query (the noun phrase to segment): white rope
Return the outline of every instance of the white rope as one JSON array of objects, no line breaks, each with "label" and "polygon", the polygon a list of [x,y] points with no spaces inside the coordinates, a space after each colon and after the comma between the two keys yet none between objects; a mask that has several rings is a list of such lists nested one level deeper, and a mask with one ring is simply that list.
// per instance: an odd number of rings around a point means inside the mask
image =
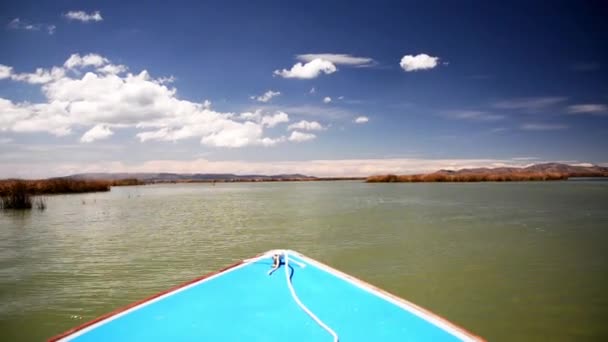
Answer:
[{"label": "white rope", "polygon": [[[290,278],[289,269],[289,263],[288,252],[284,252],[284,262],[285,272],[287,284],[289,288],[293,298],[300,308],[304,311],[324,329],[333,336],[333,341],[338,342],[339,340],[337,333],[322,321],[311,311],[301,302],[294,289]],[[302,267],[303,264],[301,264],[294,260],[294,262]]]}]

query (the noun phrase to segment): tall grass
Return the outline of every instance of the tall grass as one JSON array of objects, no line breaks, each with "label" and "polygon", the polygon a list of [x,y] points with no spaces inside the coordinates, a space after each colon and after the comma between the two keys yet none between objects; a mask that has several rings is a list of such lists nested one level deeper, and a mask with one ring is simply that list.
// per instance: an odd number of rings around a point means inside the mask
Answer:
[{"label": "tall grass", "polygon": [[144,182],[138,179],[134,178],[127,178],[125,179],[119,179],[111,181],[110,184],[112,186],[127,186],[142,185],[146,184]]},{"label": "tall grass", "polygon": [[46,204],[43,198],[39,198],[33,199],[29,192],[27,183],[23,181],[14,181],[4,189],[4,190],[0,195],[0,209],[31,209],[33,206],[37,209],[42,210],[46,209]]},{"label": "tall grass", "polygon": [[[34,197],[45,194],[56,194],[79,193],[105,191],[110,191],[111,182],[107,181],[89,180],[77,180],[66,178],[53,178],[55,179],[35,180],[20,180],[16,179],[4,180],[0,180],[0,209],[28,209],[35,208],[41,210],[46,209],[46,203],[43,197]],[[132,183],[131,180],[126,183]]]},{"label": "tall grass", "polygon": [[4,180],[0,181],[0,196],[11,193],[16,186],[21,188],[21,190],[31,195],[48,194],[55,194],[78,193],[108,191],[110,190],[111,182],[98,180],[77,180],[66,178],[51,178],[53,179],[35,180]]}]

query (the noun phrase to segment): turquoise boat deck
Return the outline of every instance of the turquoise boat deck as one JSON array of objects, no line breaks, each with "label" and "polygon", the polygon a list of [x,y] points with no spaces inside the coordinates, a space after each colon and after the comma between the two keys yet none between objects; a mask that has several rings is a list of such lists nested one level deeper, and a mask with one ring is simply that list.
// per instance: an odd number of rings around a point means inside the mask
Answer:
[{"label": "turquoise boat deck", "polygon": [[[293,251],[272,251],[258,257],[241,262],[213,275],[197,279],[190,283],[74,329],[51,340],[54,341],[199,341],[203,340],[308,341],[331,341],[335,338],[298,305],[289,288],[289,278],[297,296],[318,318],[335,332],[341,341],[468,341],[480,339],[421,308]],[[288,252],[288,264],[281,263],[280,267],[270,274],[273,263],[272,255]]]}]

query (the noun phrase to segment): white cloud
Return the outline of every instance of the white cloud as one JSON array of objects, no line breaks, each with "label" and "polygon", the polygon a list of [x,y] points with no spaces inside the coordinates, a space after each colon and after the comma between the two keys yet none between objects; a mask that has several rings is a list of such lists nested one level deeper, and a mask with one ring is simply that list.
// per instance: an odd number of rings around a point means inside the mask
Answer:
[{"label": "white cloud", "polygon": [[568,112],[572,114],[586,114],[599,115],[608,114],[608,106],[604,104],[580,104],[576,105],[572,105],[568,107]]},{"label": "white cloud", "polygon": [[529,97],[527,98],[519,98],[501,101],[494,103],[493,107],[501,109],[513,109],[522,110],[530,112],[536,112],[560,103],[568,99],[565,97]]},{"label": "white cloud", "polygon": [[312,87],[309,92],[311,94],[317,93],[316,92],[316,91],[315,87]]},{"label": "white cloud", "polygon": [[[172,75],[168,77],[161,77],[157,78],[157,81],[161,84],[170,84],[175,82],[176,80],[176,78]],[[207,99],[206,102],[208,102]],[[210,105],[210,102],[209,103]]]},{"label": "white cloud", "polygon": [[[136,137],[142,142],[151,140],[168,141],[196,138],[203,144],[217,147],[270,146],[286,141],[285,137],[266,137],[264,129],[290,120],[286,112],[278,111],[271,115],[265,115],[261,110],[254,113],[225,113],[212,110],[210,101],[199,103],[177,98],[177,89],[166,86],[162,78],[155,79],[145,70],[138,73],[122,75],[127,66],[113,65],[107,58],[93,54],[81,56],[75,53],[64,63],[64,67],[54,67],[50,69],[37,69],[35,73],[15,74],[10,67],[4,65],[1,70],[13,80],[39,84],[46,101],[39,103],[14,103],[7,99],[0,98],[0,131],[25,132],[46,132],[58,136],[70,135],[76,128],[89,130],[80,138],[83,143],[109,137],[113,130],[127,128],[138,130]],[[97,69],[81,73],[78,68],[94,65]],[[65,70],[76,70],[69,73]]]},{"label": "white cloud", "polygon": [[88,130],[81,138],[80,141],[85,143],[89,143],[98,140],[104,139],[109,137],[114,134],[113,133],[107,125],[99,124]]},{"label": "white cloud", "polygon": [[60,102],[54,101],[47,103],[39,104],[21,103],[15,104],[11,101],[6,99],[0,98],[0,127],[0,131],[29,132],[48,132],[57,136],[62,136],[70,134],[70,119],[63,115],[65,104]]},{"label": "white cloud", "polygon": [[316,138],[316,135],[311,133],[305,133],[297,131],[293,131],[289,137],[288,140],[294,142],[303,142],[312,140]]},{"label": "white cloud", "polygon": [[80,21],[85,23],[93,21],[94,22],[99,22],[103,20],[103,18],[100,13],[100,11],[95,11],[90,13],[90,14],[83,11],[70,11],[63,15],[67,18],[67,19],[72,20]]},{"label": "white cloud", "polygon": [[541,159],[537,157],[513,157],[512,160],[517,161],[529,161]]},{"label": "white cloud", "polygon": [[452,111],[447,111],[443,112],[444,116],[450,119],[462,120],[477,121],[496,121],[504,119],[504,115],[494,114],[482,111],[468,110],[454,110]]},{"label": "white cloud", "polygon": [[433,159],[411,158],[388,158],[384,159],[353,159],[331,160],[315,160],[259,162],[232,160],[212,161],[204,159],[186,160],[150,160],[139,163],[125,163],[116,161],[85,163],[61,162],[29,162],[25,163],[5,162],[1,159],[0,177],[24,177],[37,178],[53,176],[63,176],[71,174],[87,172],[154,172],[199,173],[203,170],[209,173],[232,173],[237,172],[241,174],[281,174],[300,173],[313,176],[327,177],[350,176],[364,177],[376,174],[407,174],[433,172],[442,169],[454,170],[465,168],[527,166],[533,163],[542,163],[544,160],[486,159]]},{"label": "white cloud", "polygon": [[73,69],[77,68],[90,66],[99,67],[108,63],[110,63],[108,59],[97,54],[88,54],[81,57],[79,54],[73,54],[64,62],[64,67],[68,69]]},{"label": "white cloud", "polygon": [[289,70],[285,69],[281,70],[275,70],[273,74],[280,76],[284,78],[291,78],[310,79],[318,77],[322,73],[329,74],[333,73],[337,71],[337,69],[333,63],[329,61],[321,59],[315,59],[305,64],[297,63]]},{"label": "white cloud", "polygon": [[251,112],[244,112],[239,114],[236,118],[242,120],[258,123],[264,127],[273,127],[281,123],[289,122],[289,118],[288,114],[282,111],[277,111],[272,115],[264,115],[262,109],[258,109]]},{"label": "white cloud", "polygon": [[337,106],[313,105],[289,106],[266,105],[261,107],[263,109],[269,111],[282,111],[286,112],[290,114],[308,116],[312,116],[321,117],[324,119],[331,119],[338,120],[351,118],[357,114],[347,109],[341,108]]},{"label": "white cloud", "polygon": [[8,25],[8,28],[13,29],[20,29],[31,30],[34,28],[32,27],[26,28],[27,26],[28,25],[21,22],[20,18],[14,18],[13,21],[12,19]]},{"label": "white cloud", "polygon": [[407,72],[415,71],[420,70],[425,70],[435,68],[439,59],[438,57],[433,57],[423,53],[416,55],[407,55],[403,56],[400,62],[400,66]]},{"label": "white cloud", "polygon": [[0,64],[0,79],[3,79],[10,78],[12,73],[12,67],[7,66],[2,64]]},{"label": "white cloud", "polygon": [[354,121],[355,123],[360,124],[367,123],[369,120],[369,118],[365,116],[361,116],[357,117]]},{"label": "white cloud", "polygon": [[569,127],[568,126],[561,124],[539,123],[526,123],[521,126],[521,129],[525,130],[536,131],[546,131],[559,130],[566,129]]},{"label": "white cloud", "polygon": [[212,146],[236,148],[256,144],[262,144],[262,127],[259,125],[252,122],[239,123],[225,119],[221,124],[221,129],[205,135],[201,138],[201,143],[207,145]]},{"label": "white cloud", "polygon": [[372,58],[366,57],[356,57],[349,54],[341,54],[324,53],[320,54],[302,54],[295,56],[299,61],[306,62],[310,62],[316,59],[320,59],[325,60],[337,65],[367,66],[371,65],[375,62]]},{"label": "white cloud", "polygon": [[331,102],[332,101],[331,97],[324,97],[323,102],[326,103],[326,104]]},{"label": "white cloud", "polygon": [[34,73],[26,73],[12,74],[10,78],[16,81],[20,81],[32,84],[43,84],[48,83],[52,81],[60,79],[64,77],[65,73],[64,69],[60,67],[54,67],[50,70],[41,68],[37,68]]},{"label": "white cloud", "polygon": [[41,24],[34,24],[27,22],[29,21],[24,21],[19,18],[14,18],[8,25],[9,29],[17,30],[34,31],[38,31],[45,30],[49,35],[53,35],[55,33],[56,27],[55,25]]},{"label": "white cloud", "polygon": [[[107,64],[102,67],[98,68],[97,71],[98,71],[105,74],[118,74],[126,72],[128,69],[126,66],[122,65]],[[159,81],[160,83],[160,78]]]},{"label": "white cloud", "polygon": [[278,112],[273,115],[269,116],[263,116],[261,120],[261,124],[264,126],[269,127],[273,127],[281,123],[285,123],[289,121],[289,118],[287,114],[283,112]]},{"label": "white cloud", "polygon": [[250,99],[265,103],[269,102],[272,98],[277,96],[281,94],[281,92],[277,91],[268,90],[262,95],[255,97],[257,96],[251,96]]},{"label": "white cloud", "polygon": [[252,112],[244,112],[239,115],[238,118],[244,120],[248,120],[258,122],[261,120],[262,116],[262,111],[258,109]]},{"label": "white cloud", "polygon": [[299,122],[292,124],[288,126],[288,130],[293,130],[300,129],[298,130],[318,131],[326,129],[319,123],[320,122],[314,121],[300,120]]}]

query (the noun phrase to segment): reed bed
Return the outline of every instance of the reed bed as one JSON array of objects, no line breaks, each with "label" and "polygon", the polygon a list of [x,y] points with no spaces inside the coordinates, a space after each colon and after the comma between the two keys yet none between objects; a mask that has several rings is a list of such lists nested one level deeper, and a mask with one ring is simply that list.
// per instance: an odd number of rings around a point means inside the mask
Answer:
[{"label": "reed bed", "polygon": [[121,186],[138,185],[143,184],[139,179],[102,180],[87,180],[67,178],[51,178],[53,179],[33,180],[22,180],[16,179],[0,180],[0,209],[30,209],[35,208],[41,210],[46,209],[46,202],[42,195],[80,193],[109,191],[112,186]]},{"label": "reed bed", "polygon": [[17,181],[9,183],[5,186],[3,190],[0,194],[0,209],[31,209],[33,204],[32,197],[28,190],[27,184],[23,181]]}]

